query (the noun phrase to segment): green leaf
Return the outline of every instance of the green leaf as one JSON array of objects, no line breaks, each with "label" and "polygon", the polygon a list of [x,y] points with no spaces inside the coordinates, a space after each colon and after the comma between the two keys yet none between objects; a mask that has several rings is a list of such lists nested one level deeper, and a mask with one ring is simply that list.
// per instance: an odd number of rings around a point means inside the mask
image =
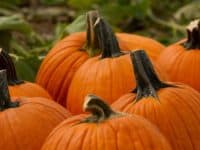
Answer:
[{"label": "green leaf", "polygon": [[19,78],[27,81],[34,81],[35,79],[35,78],[39,65],[41,62],[37,56],[31,55],[33,56],[27,57],[20,57],[16,56],[17,59],[13,59],[14,61],[15,66],[16,68],[17,74]]},{"label": "green leaf", "polygon": [[29,52],[21,45],[18,43],[16,42],[18,41],[12,40],[11,39],[10,47],[12,48],[16,55],[20,55],[21,56],[26,57],[30,56]]},{"label": "green leaf", "polygon": [[34,81],[35,75],[35,73],[33,69],[29,64],[27,64],[25,60],[21,60],[21,59],[17,61],[14,61],[14,62],[17,72],[18,77],[23,80],[30,81]]},{"label": "green leaf", "polygon": [[175,19],[179,21],[183,20],[187,20],[187,21],[195,19],[200,17],[200,2],[198,1],[194,2],[192,2],[180,8],[175,12],[174,17]]},{"label": "green leaf", "polygon": [[57,41],[61,39],[69,33],[65,30],[67,30],[66,27],[67,29],[67,24],[59,23],[58,23],[55,28],[54,35],[55,33],[54,40],[55,41]]},{"label": "green leaf", "polygon": [[71,33],[83,31],[85,31],[86,27],[86,15],[81,15],[79,16],[70,24],[65,28],[65,31],[70,34]]},{"label": "green leaf", "polygon": [[29,34],[31,34],[32,30],[31,26],[19,15],[13,15],[11,16],[4,16],[0,17],[0,31],[3,30],[5,30],[18,31],[28,35]]}]

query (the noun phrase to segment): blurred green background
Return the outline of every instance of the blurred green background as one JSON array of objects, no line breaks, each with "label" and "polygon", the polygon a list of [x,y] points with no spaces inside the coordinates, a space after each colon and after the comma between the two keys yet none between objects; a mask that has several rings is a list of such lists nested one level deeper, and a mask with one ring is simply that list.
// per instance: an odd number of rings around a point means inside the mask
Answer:
[{"label": "blurred green background", "polygon": [[126,32],[143,35],[157,40],[166,45],[170,44],[177,41],[185,36],[185,26],[192,20],[200,17],[200,0],[162,0],[164,1],[156,0],[0,0],[0,46],[10,53],[15,63],[17,70],[17,72],[21,79],[32,81],[33,82],[39,66],[42,60],[53,45],[59,40],[71,33],[85,30],[84,14],[89,10],[96,9],[103,15],[112,26],[114,31],[122,32]]}]

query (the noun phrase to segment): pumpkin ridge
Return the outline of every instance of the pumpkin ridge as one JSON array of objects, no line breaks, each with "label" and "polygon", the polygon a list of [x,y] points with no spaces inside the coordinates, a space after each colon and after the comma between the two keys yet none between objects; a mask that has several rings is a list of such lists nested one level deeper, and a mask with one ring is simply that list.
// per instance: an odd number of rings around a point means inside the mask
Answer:
[{"label": "pumpkin ridge", "polygon": [[[55,53],[53,59],[54,57],[53,61],[52,59],[47,59],[45,60],[47,64],[48,63],[50,65],[55,63],[54,58],[55,59],[57,58],[55,57],[56,55],[58,59],[60,57],[62,58],[56,61],[57,63],[58,64],[67,58],[70,57],[71,54],[77,51],[73,51],[67,50],[70,52],[66,54],[62,57],[62,53],[64,53],[64,50],[63,52],[59,52]],[[36,79],[38,83],[41,79],[42,82],[48,82],[48,79],[47,81],[42,78],[44,77],[41,77],[42,76],[45,74],[46,77],[48,72],[48,74],[51,74],[52,73],[52,69],[53,70],[58,66],[56,65],[52,65],[50,69],[48,66],[44,66],[42,70],[39,72],[38,71],[38,76],[40,76],[40,77],[39,80],[38,78]],[[50,52],[49,54],[45,57],[49,56]],[[45,86],[47,86],[46,83]]]},{"label": "pumpkin ridge", "polygon": [[[49,59],[44,59],[45,63],[49,63],[49,61],[51,57],[56,57],[54,56],[60,55],[61,52],[65,51],[67,51],[65,50],[70,48],[70,50],[66,50],[70,52],[72,48],[73,51],[72,52],[76,51],[77,48],[81,48],[80,44],[81,46],[81,44],[76,43],[76,45],[72,45],[68,44],[63,46],[65,47],[59,48],[61,47],[57,48],[57,47],[52,49],[51,51],[50,49],[50,51],[47,55],[46,57]],[[42,72],[41,71],[40,69],[38,73]],[[43,64],[41,64],[41,67],[43,67]],[[42,71],[44,72],[43,69]]]},{"label": "pumpkin ridge", "polygon": [[[175,65],[171,65],[173,66],[169,69],[172,70],[170,69],[174,70],[171,68],[178,68],[176,69],[177,71],[178,72],[182,72],[180,69],[180,65],[182,62],[182,57],[186,57],[185,56],[183,52],[180,52],[179,56],[178,54],[176,59],[177,61],[173,64]],[[175,74],[174,73],[174,75],[175,75]],[[177,73],[177,74],[178,74],[178,73]]]},{"label": "pumpkin ridge", "polygon": [[[48,55],[52,56],[53,54],[53,56],[60,52],[62,52],[66,50],[66,49],[73,48],[75,52],[76,49],[80,49],[80,52],[82,50],[81,46],[82,44],[77,43],[73,45],[68,45],[70,44],[63,46],[65,47],[59,48],[61,47],[57,48],[53,48],[55,49],[48,54]],[[70,43],[68,41],[65,43]],[[82,42],[81,40],[80,42]]]},{"label": "pumpkin ridge", "polygon": [[[196,105],[197,102],[197,105],[199,105],[200,103],[198,103],[198,99],[195,104],[194,102],[196,101],[192,102],[194,101],[191,102],[191,101],[187,103],[186,101],[187,104],[184,105],[189,106],[190,110],[192,111],[194,115],[193,116],[199,121],[200,121],[200,117],[198,117],[198,114],[197,116],[194,110],[192,106],[191,108],[191,104]],[[172,93],[173,93],[177,96],[175,97],[179,97],[181,100],[182,97],[175,92],[173,90]],[[189,96],[194,96],[192,95],[191,95]],[[196,98],[193,99],[196,100]],[[179,100],[179,99],[178,98],[178,100]]]},{"label": "pumpkin ridge", "polygon": [[[146,148],[143,146],[147,144],[144,144],[143,140],[141,139],[143,139],[139,133],[139,132],[136,131],[135,133],[141,142],[141,143],[140,147],[141,145],[143,150],[144,149]],[[137,128],[139,127],[135,124],[133,125],[136,130]]]},{"label": "pumpkin ridge", "polygon": [[[22,97],[21,99],[20,104],[21,107],[26,107],[26,104],[28,107],[31,103],[32,107],[34,105],[38,105],[43,106],[51,110],[52,109],[54,109],[54,112],[58,112],[58,114],[63,115],[63,117],[66,115],[62,114],[61,110],[54,107],[51,106],[53,105],[49,105],[49,103],[53,102],[52,103],[54,102],[52,101],[49,102],[49,99],[48,102],[48,103],[44,103],[40,101],[34,100],[34,104],[32,100],[34,98],[26,98],[30,101],[23,101]],[[48,99],[45,98],[40,98],[43,99],[45,101]],[[62,109],[64,109],[63,107]]]},{"label": "pumpkin ridge", "polygon": [[[135,145],[135,141],[137,140],[133,139],[134,136],[131,135],[131,132],[130,132],[126,132],[129,133],[129,138],[131,138],[131,142],[132,140],[134,144],[133,145],[133,149],[136,149]],[[130,131],[132,130],[130,128],[129,129],[130,125],[129,126],[130,122],[126,122],[127,126],[127,129]],[[135,132],[134,134],[136,134]],[[140,142],[142,143],[144,142]],[[133,134],[133,133],[132,132],[132,134]],[[139,136],[138,135],[138,137],[139,137]],[[142,144],[142,145],[143,145],[144,144]]]},{"label": "pumpkin ridge", "polygon": [[[77,71],[75,74],[76,77],[77,72],[80,71],[82,68],[84,70],[85,69],[85,71],[80,73],[79,76],[80,74],[81,80],[85,72],[86,73],[93,71],[90,69],[88,69],[82,66]],[[88,87],[86,86],[85,88],[77,87],[80,95],[84,95],[85,91]],[[70,108],[72,107],[68,107],[68,105],[72,105],[70,104],[74,102],[70,101],[67,100],[66,105],[70,111],[74,110]],[[83,78],[83,82],[84,82],[88,83],[86,82],[91,78],[88,76],[87,78]],[[88,60],[86,63],[92,64],[92,61],[91,63],[92,60]],[[74,76],[71,82],[72,84],[72,82],[76,82],[76,80],[74,80]],[[94,92],[92,91],[90,90],[90,92]],[[71,87],[70,85],[69,90]],[[77,91],[72,91],[75,92]],[[82,101],[81,104],[82,106]]]},{"label": "pumpkin ridge", "polygon": [[[58,99],[59,100],[60,100],[59,102],[58,100],[59,104],[61,100],[61,97],[63,97],[63,93],[62,95],[63,92],[66,93],[66,91],[68,91],[69,87],[67,87],[67,90],[65,88],[67,83],[68,84],[67,82],[71,82],[70,83],[72,82],[67,78],[66,79],[65,77],[64,82],[61,87],[61,91],[60,89],[58,96],[59,94]],[[81,55],[81,57],[77,60],[76,61],[71,67],[71,68],[75,68],[75,65],[76,67],[78,63],[79,64],[85,60],[85,56]],[[67,77],[69,76],[68,72],[67,74]],[[65,98],[68,96],[66,95],[64,98]],[[74,72],[75,73],[77,70],[74,71]]]},{"label": "pumpkin ridge", "polygon": [[[108,125],[113,132],[116,133],[117,133],[117,131],[113,126],[111,122],[108,122]],[[115,137],[116,145],[117,148],[117,142],[118,144],[117,140],[117,136],[113,136]]]},{"label": "pumpkin ridge", "polygon": [[[195,149],[194,143],[193,143],[191,139],[192,139],[190,135],[188,130],[188,126],[185,125],[185,121],[181,116],[180,114],[174,106],[174,104],[172,103],[170,103],[172,108],[172,110],[173,108],[176,113],[178,119],[179,118],[180,119],[182,123],[184,128],[183,128],[185,131],[187,136],[190,141],[190,143],[192,147],[192,149]],[[176,93],[175,94],[178,96]]]},{"label": "pumpkin ridge", "polygon": [[85,145],[84,143],[87,138],[86,139],[87,136],[89,132],[89,131],[88,127],[87,130],[86,128],[83,134],[84,136],[83,137],[86,137],[84,138],[83,138],[81,142],[80,143],[82,144],[80,144],[82,148],[84,144]]},{"label": "pumpkin ridge", "polygon": [[[40,74],[40,79],[42,83],[46,83],[44,84],[46,89],[47,85],[48,87],[49,82],[48,78],[46,77],[51,76],[52,72],[54,72],[55,68],[57,68],[57,65],[63,61],[64,60],[68,58],[69,58],[69,56],[75,52],[77,51],[69,51],[68,55],[62,55],[62,53],[56,53],[59,55],[59,59],[56,59],[54,56],[53,59],[49,59],[51,60],[47,63],[50,64],[48,65],[55,64],[51,66],[53,67],[50,67],[46,66],[42,71]],[[47,78],[43,79],[43,77],[44,76]],[[54,60],[55,58],[55,62]]]},{"label": "pumpkin ridge", "polygon": [[[189,144],[190,142],[190,147],[191,145],[193,149],[195,149],[194,146],[193,141],[192,143],[191,137],[188,131],[188,126],[185,125],[185,123],[186,121],[182,119],[182,118],[179,111],[178,112],[176,107],[174,107],[175,103],[173,102],[181,103],[182,101],[181,102],[182,97],[176,92],[174,90],[170,90],[170,92],[174,95],[175,99],[176,100],[173,100],[169,101],[170,109],[172,109],[175,113],[176,118],[178,118],[180,120],[184,127],[182,128],[186,131],[182,133],[185,133],[186,136],[189,137],[190,141]],[[179,136],[180,133],[176,132],[177,131],[176,128],[171,124],[174,124],[174,121],[173,123],[170,119],[168,122],[168,125],[169,123],[171,128],[172,133],[175,133],[171,136],[175,137],[174,136],[176,137]],[[175,145],[179,148],[177,149],[181,149],[182,145],[181,147],[180,142],[176,143],[176,140],[175,142],[174,140],[172,145]],[[166,94],[165,96],[168,97],[170,97],[166,99],[171,99],[171,96],[170,96]],[[198,121],[199,119],[198,117],[194,117],[193,120],[197,119]],[[188,105],[189,104],[184,104],[183,107],[184,105],[187,109]],[[188,110],[193,112],[191,108],[189,109]],[[180,126],[179,124],[178,126]],[[174,144],[175,143],[177,144]]]},{"label": "pumpkin ridge", "polygon": [[[55,86],[57,87],[52,87],[51,84],[52,80],[55,80],[55,76],[57,76],[58,71],[56,70],[60,70],[61,66],[66,63],[66,61],[64,60],[68,59],[67,62],[69,62],[70,62],[69,65],[70,66],[74,64],[74,62],[78,61],[76,60],[80,58],[78,57],[82,55],[81,54],[76,52],[75,50],[74,53],[73,51],[70,55],[66,55],[66,57],[65,57],[61,60],[60,61],[58,64],[59,64],[59,66],[55,66],[55,67],[52,73],[51,72],[51,76],[48,80],[48,84],[46,84],[47,89],[51,90],[49,89],[53,88],[51,93],[53,93],[51,94],[56,96],[53,97],[58,97],[59,93],[60,92],[56,92],[56,91],[61,87]],[[64,75],[68,74],[68,71],[71,69],[68,67],[66,67],[66,71],[67,70],[63,76],[66,76]],[[62,80],[59,80],[60,84],[63,85],[62,82],[63,82],[65,78],[62,78]],[[77,59],[74,59],[74,57],[77,57]],[[53,92],[54,91],[55,91],[55,93]],[[58,89],[55,89],[56,88]],[[56,95],[55,94],[56,93]]]},{"label": "pumpkin ridge", "polygon": [[[9,127],[10,128],[10,132],[14,133],[15,129],[14,131],[13,129],[10,122],[9,116],[6,112],[5,115],[4,115],[7,120],[8,123],[7,124]],[[15,145],[17,148],[17,150],[21,150],[21,148],[17,141],[15,134],[11,134],[14,136],[11,138],[15,139],[11,142],[15,143]]]}]

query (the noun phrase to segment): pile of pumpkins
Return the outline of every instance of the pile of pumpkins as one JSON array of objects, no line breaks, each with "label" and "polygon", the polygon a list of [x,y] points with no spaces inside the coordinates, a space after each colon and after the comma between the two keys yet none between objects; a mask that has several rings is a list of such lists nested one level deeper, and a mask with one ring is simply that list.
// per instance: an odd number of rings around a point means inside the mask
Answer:
[{"label": "pile of pumpkins", "polygon": [[192,21],[187,28],[187,38],[180,41],[167,47],[152,39],[138,35],[123,33],[114,33],[107,22],[101,17],[97,11],[89,11],[86,15],[86,20],[87,28],[86,32],[74,33],[66,37],[55,45],[49,52],[43,61],[38,72],[35,83],[19,80],[16,73],[15,67],[8,53],[1,49],[0,54],[0,128],[1,137],[0,144],[0,149],[5,150],[107,150],[200,150],[200,67],[200,20]]}]

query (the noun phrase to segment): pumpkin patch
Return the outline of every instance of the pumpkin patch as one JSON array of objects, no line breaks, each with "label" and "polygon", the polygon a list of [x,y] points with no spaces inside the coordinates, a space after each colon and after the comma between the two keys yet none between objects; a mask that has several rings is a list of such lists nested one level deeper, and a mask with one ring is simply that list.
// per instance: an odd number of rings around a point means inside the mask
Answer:
[{"label": "pumpkin patch", "polygon": [[[88,60],[95,58],[96,60],[95,56],[100,55],[104,50],[105,57],[109,57],[111,55],[110,57],[115,57],[119,55],[118,53],[121,53],[120,50],[132,50],[140,48],[145,49],[152,59],[156,59],[159,54],[164,47],[163,45],[155,41],[141,36],[137,36],[126,34],[117,33],[117,39],[106,21],[101,20],[104,20],[97,11],[91,11],[87,13],[87,32],[75,33],[70,35],[66,37],[61,41],[58,42],[50,51],[45,58],[41,65],[37,75],[36,82],[46,89],[52,96],[57,102],[66,107],[66,99],[68,95],[71,82],[72,81],[77,70]],[[105,99],[109,99],[109,101],[113,101],[113,99],[117,97],[114,96],[112,99],[105,97]],[[109,53],[105,52],[105,49],[110,49]],[[102,22],[106,24],[102,28]],[[132,44],[131,41],[135,41]],[[129,89],[128,87],[125,89]]]},{"label": "pumpkin patch", "polygon": [[[179,2],[175,0],[173,4],[167,0],[160,3],[155,0],[150,3],[148,0],[131,1],[127,0],[110,1],[72,0],[1,0],[0,5],[0,133],[0,150],[200,150],[200,71],[200,19],[195,14],[200,2],[195,2],[176,11],[176,4],[184,5],[185,0]],[[166,17],[175,10],[173,18],[169,19]],[[183,24],[191,21],[187,27]],[[186,29],[187,37],[183,38]],[[160,9],[160,5],[165,6]]]}]

